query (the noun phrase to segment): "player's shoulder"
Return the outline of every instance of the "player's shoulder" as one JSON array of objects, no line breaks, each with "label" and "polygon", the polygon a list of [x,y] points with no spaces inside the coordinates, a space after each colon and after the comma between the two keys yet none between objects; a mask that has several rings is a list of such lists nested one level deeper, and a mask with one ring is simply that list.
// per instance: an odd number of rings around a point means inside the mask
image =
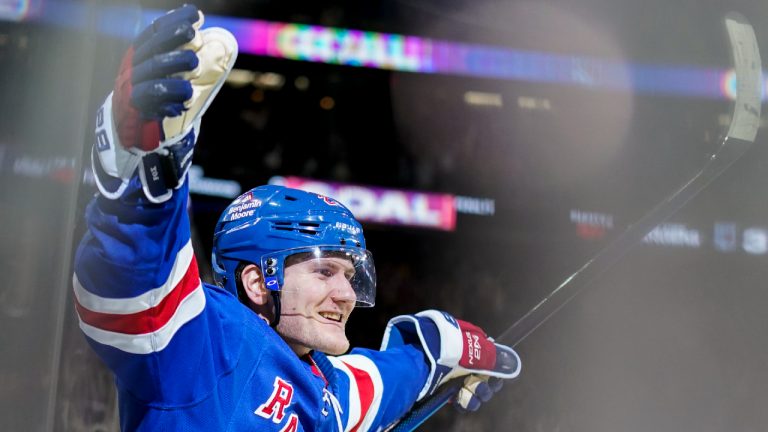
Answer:
[{"label": "player's shoulder", "polygon": [[[243,339],[246,345],[253,345],[252,349],[277,349],[279,352],[282,345],[287,346],[277,333],[258,315],[241,302],[231,292],[217,285],[205,283],[203,285],[206,296],[206,309],[210,319],[225,327],[224,334],[227,339],[237,337]],[[221,342],[232,345],[234,341],[230,340]]]}]

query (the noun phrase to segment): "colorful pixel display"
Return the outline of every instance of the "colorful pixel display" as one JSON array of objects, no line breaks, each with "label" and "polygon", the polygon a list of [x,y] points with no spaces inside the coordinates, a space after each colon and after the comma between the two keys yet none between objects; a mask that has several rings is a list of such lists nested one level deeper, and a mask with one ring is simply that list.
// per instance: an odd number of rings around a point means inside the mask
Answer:
[{"label": "colorful pixel display", "polygon": [[[735,99],[735,75],[731,69],[639,64],[600,58],[519,50],[504,47],[456,42],[413,36],[302,24],[277,22],[224,16],[206,15],[206,26],[219,26],[230,30],[237,39],[242,53],[286,59],[409,72],[478,77],[540,83],[552,83],[599,89],[627,91],[643,94],[675,95],[687,97],[714,99]],[[98,31],[117,37],[131,38],[140,28],[165,12],[158,10],[142,10],[137,7],[119,6],[95,6],[89,4],[48,2],[39,13],[29,14],[30,5],[41,0],[0,0],[0,20],[39,19],[57,25],[75,28],[90,28],[96,23]]]},{"label": "colorful pixel display", "polygon": [[305,61],[423,73],[431,73],[548,83],[553,83],[655,94],[668,94],[707,98],[736,98],[733,70],[697,67],[630,64],[614,60],[509,49],[501,47],[437,40],[428,38],[327,27],[216,16],[207,18],[207,25],[224,27],[232,31],[240,43],[241,51],[249,54]]}]

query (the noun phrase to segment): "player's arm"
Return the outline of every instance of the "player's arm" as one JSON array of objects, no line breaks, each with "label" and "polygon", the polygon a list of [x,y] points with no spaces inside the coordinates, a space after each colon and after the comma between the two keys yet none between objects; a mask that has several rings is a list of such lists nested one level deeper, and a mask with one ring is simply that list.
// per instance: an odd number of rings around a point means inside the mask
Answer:
[{"label": "player's arm", "polygon": [[[235,38],[220,29],[200,30],[203,16],[194,6],[184,6],[159,18],[139,35],[124,56],[114,89],[98,112],[92,162],[99,192],[86,209],[88,230],[77,251],[74,278],[75,302],[82,330],[95,350],[117,375],[118,384],[138,398],[151,402],[162,395],[166,400],[183,399],[190,396],[166,391],[175,385],[172,378],[187,366],[192,374],[195,362],[206,348],[206,329],[202,313],[206,302],[192,249],[187,211],[187,173],[199,127],[200,118],[231,68],[236,52]],[[170,361],[176,356],[182,363]]]},{"label": "player's arm", "polygon": [[385,426],[404,415],[416,400],[422,385],[426,380],[430,370],[423,352],[417,347],[405,345],[384,351],[355,348],[347,355],[327,358],[335,369],[334,392],[338,397],[341,408],[340,421],[346,431],[354,430],[359,431],[378,430],[378,426]]},{"label": "player's arm", "polygon": [[445,312],[430,310],[416,314],[396,317],[389,322],[383,339],[381,351],[355,349],[351,354],[330,359],[337,371],[338,380],[347,391],[340,391],[341,405],[347,407],[344,416],[345,430],[373,430],[387,426],[407,413],[414,403],[434,393],[437,388],[448,381],[463,377],[465,384],[453,404],[460,410],[475,410],[501,388],[501,380],[518,377],[521,369],[520,357],[511,348],[495,343],[477,326],[454,318]]}]

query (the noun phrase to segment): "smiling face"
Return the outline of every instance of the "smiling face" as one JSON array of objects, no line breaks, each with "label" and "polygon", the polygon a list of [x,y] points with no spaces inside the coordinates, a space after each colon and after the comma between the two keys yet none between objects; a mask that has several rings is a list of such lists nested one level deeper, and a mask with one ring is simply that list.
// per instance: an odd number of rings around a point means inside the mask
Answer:
[{"label": "smiling face", "polygon": [[349,342],[345,333],[345,325],[355,305],[356,295],[349,280],[354,276],[355,269],[350,260],[340,257],[305,258],[292,256],[287,259],[284,274],[284,285],[281,291],[281,318],[276,330],[294,351],[300,356],[306,354],[311,350],[316,350],[333,355],[341,355],[349,349]]}]

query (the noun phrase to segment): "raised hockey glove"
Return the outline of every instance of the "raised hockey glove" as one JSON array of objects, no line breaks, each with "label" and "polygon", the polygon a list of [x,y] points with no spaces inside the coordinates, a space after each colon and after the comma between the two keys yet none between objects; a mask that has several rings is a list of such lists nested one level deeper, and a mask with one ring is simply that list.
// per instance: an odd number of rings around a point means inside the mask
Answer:
[{"label": "raised hockey glove", "polygon": [[498,382],[488,382],[488,378],[510,379],[518,376],[521,369],[520,358],[512,348],[496,343],[480,328],[470,323],[456,319],[447,313],[435,310],[428,310],[416,314],[399,316],[390,320],[385,331],[381,350],[404,345],[414,345],[422,349],[428,361],[430,368],[427,380],[418,397],[418,401],[431,394],[442,384],[455,378],[469,375],[476,377],[467,380],[456,401],[460,407],[469,410],[476,409],[480,402],[488,399],[499,387]]},{"label": "raised hockey glove", "polygon": [[141,32],[124,55],[114,89],[97,113],[96,138],[92,159],[97,185],[101,193],[108,198],[115,199],[122,195],[131,179],[138,173],[145,196],[152,202],[163,202],[171,197],[174,189],[182,185],[192,160],[192,153],[199,131],[200,120],[232,69],[237,53],[237,42],[228,31],[218,28],[200,29],[203,23],[203,15],[195,6],[185,5],[157,19]]}]

